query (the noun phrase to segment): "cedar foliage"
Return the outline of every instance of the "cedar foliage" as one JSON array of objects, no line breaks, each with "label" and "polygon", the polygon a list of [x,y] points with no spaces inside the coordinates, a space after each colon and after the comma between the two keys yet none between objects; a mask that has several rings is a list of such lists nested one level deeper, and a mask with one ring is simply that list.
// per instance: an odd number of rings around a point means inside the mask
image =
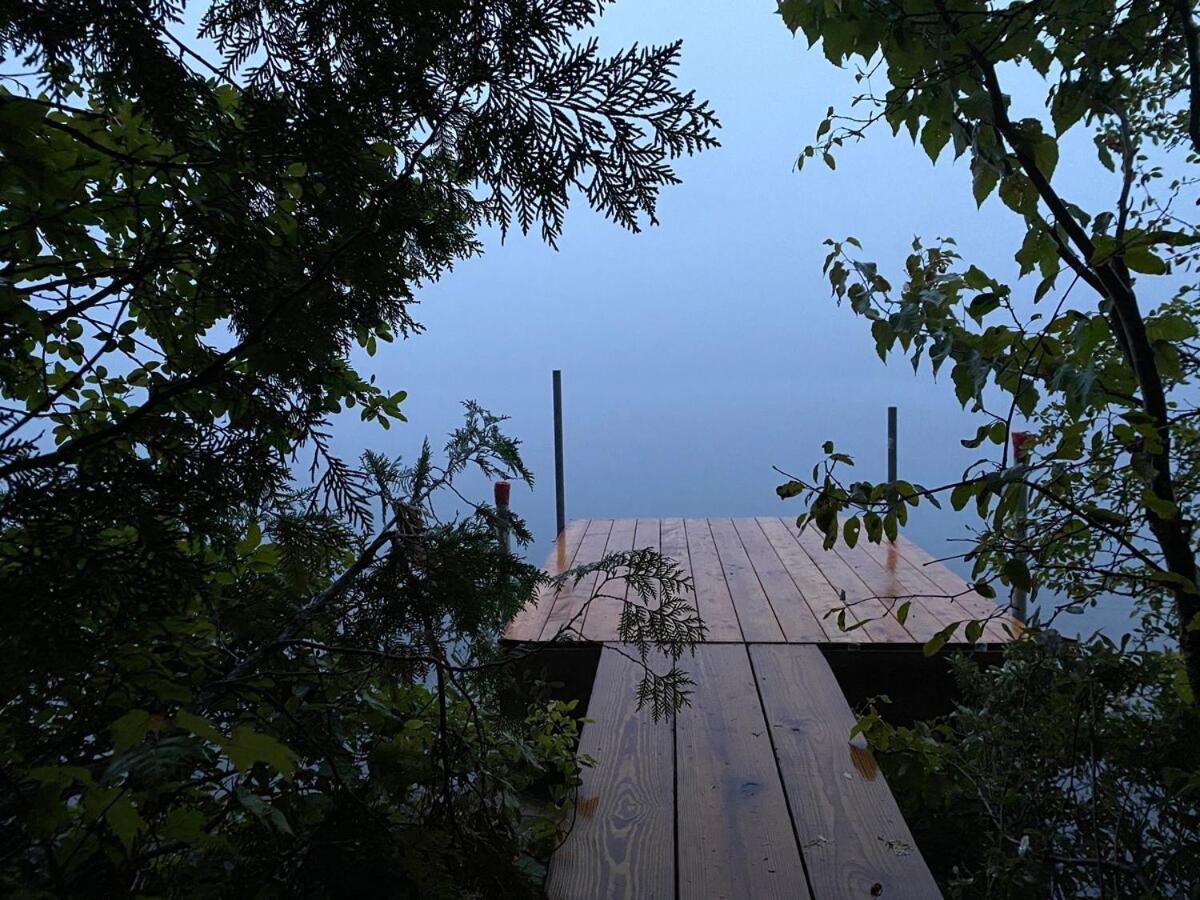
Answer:
[{"label": "cedar foliage", "polygon": [[[454,481],[470,468],[490,477],[530,478],[500,418],[472,404],[442,451],[344,461],[331,450],[332,417],[353,414],[386,428],[403,420],[404,392],[385,389],[351,365],[351,355],[420,331],[412,309],[420,289],[478,250],[481,227],[535,229],[553,243],[574,194],[626,229],[653,222],[660,189],[677,181],[670,160],[715,145],[713,113],[673,81],[679,46],[627,48],[609,57],[575,35],[598,16],[601,4],[571,0],[395,2],[212,2],[198,27],[222,57],[206,58],[176,2],[63,2],[0,5],[0,349],[0,785],[0,892],[34,895],[334,895],[379,891],[409,897],[518,895],[532,891],[579,773],[570,707],[541,701],[515,717],[501,714],[497,693],[508,666],[495,647],[499,627],[543,585],[539,572],[501,549],[497,527],[527,538],[519,521],[464,497]],[[701,627],[677,596],[689,586],[666,561],[619,558],[604,565],[645,570],[646,602],[672,611],[626,633],[644,648],[665,640],[675,660]],[[661,711],[681,701],[685,677],[648,670],[643,696]],[[467,513],[444,521],[436,510],[460,501]]]}]

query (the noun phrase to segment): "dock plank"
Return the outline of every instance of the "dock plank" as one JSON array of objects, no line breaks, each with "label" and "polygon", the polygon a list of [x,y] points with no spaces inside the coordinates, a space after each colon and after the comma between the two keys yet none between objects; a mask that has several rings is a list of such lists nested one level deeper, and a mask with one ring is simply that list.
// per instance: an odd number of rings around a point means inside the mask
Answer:
[{"label": "dock plank", "polygon": [[712,642],[743,641],[743,634],[711,533],[707,519],[687,518],[684,523],[694,583],[696,606],[707,628],[707,640]]},{"label": "dock plank", "polygon": [[902,558],[939,588],[947,598],[942,602],[956,618],[972,617],[987,621],[984,630],[984,640],[1006,642],[1019,635],[1023,626],[1014,616],[1004,613],[997,615],[999,609],[995,603],[977,594],[964,579],[936,559],[924,549],[901,534],[895,543],[896,548]]},{"label": "dock plank", "polygon": [[[618,641],[618,625],[624,601],[628,593],[628,586],[624,579],[614,579],[605,584],[597,583],[604,596],[597,598],[587,610],[581,631],[585,641]],[[618,519],[614,521],[603,555],[632,550],[641,545],[636,542],[639,529],[648,533],[648,527],[652,524],[655,532],[654,545],[657,546],[657,520]]]},{"label": "dock plank", "polygon": [[796,643],[826,641],[827,637],[825,630],[792,579],[776,552],[755,519],[737,518],[733,523],[754,571],[783,632],[786,641]]},{"label": "dock plank", "polygon": [[868,619],[873,639],[878,642],[913,643],[917,639],[895,618],[894,610],[890,610],[866,585],[854,570],[834,551],[826,551],[820,538],[815,531],[807,529],[803,531],[793,530],[793,537],[837,591],[845,593],[847,604],[851,604],[857,619]]},{"label": "dock plank", "polygon": [[731,518],[710,518],[709,523],[714,543],[745,641],[784,641],[784,633],[753,567]]},{"label": "dock plank", "polygon": [[941,894],[871,754],[860,737],[851,742],[848,736],[855,719],[820,649],[810,645],[756,645],[749,648],[775,752],[813,893],[820,900],[827,898],[939,898]]},{"label": "dock plank", "polygon": [[[554,602],[553,589],[542,587],[538,592],[537,596],[510,621],[503,636],[506,641],[537,641]],[[576,519],[570,521],[556,539],[555,543],[542,568],[551,575],[558,575],[572,567],[574,559],[589,523],[587,519]]]},{"label": "dock plank", "polygon": [[[666,518],[661,520],[660,531],[660,552],[675,562],[680,568],[685,576],[694,581],[688,544],[683,519],[679,518]],[[686,598],[691,604],[696,605],[695,593],[686,594]]]},{"label": "dock plank", "polygon": [[885,607],[897,612],[904,603],[908,603],[908,610],[903,624],[906,630],[918,641],[928,641],[951,621],[936,614],[936,601],[931,605],[928,601],[933,600],[928,584],[920,579],[912,578],[898,567],[898,559],[894,559],[890,566],[869,553],[864,544],[869,543],[863,536],[853,549],[840,541],[833,550],[859,577],[870,592],[880,599]]},{"label": "dock plank", "polygon": [[[838,628],[835,613],[826,615],[842,605],[840,595],[813,560],[799,545],[794,536],[795,528],[791,522],[774,517],[759,517],[757,522],[780,558],[784,566],[822,624],[829,641],[846,643],[869,642],[874,641],[873,630],[870,622],[852,631],[844,631]],[[848,624],[860,621],[852,608],[845,615]]]},{"label": "dock plank", "polygon": [[574,827],[552,859],[546,893],[553,900],[609,900],[646,898],[669,900],[675,895],[673,722],[653,721],[648,710],[636,710],[635,689],[643,671],[635,662],[608,646],[601,656],[587,713],[589,719],[580,736],[579,753],[594,756],[596,765],[583,771]]},{"label": "dock plank", "polygon": [[676,770],[678,782],[678,898],[709,900],[750,898],[800,900],[810,896],[745,645],[708,644],[699,646],[687,666],[697,685],[690,704],[678,713],[676,721]]},{"label": "dock plank", "polygon": [[[582,617],[576,618],[584,604],[591,595],[597,581],[597,573],[589,573],[577,585],[569,584],[552,597],[552,604],[540,634],[540,641],[550,641],[562,630],[569,627],[574,636],[578,637],[582,624]],[[588,519],[587,527],[575,557],[574,567],[602,559],[613,523],[609,519]]]}]

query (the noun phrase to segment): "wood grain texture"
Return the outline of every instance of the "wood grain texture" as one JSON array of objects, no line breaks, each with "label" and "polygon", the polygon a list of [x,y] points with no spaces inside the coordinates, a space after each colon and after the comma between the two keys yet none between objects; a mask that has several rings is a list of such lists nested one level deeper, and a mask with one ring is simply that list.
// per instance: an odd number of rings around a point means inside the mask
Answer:
[{"label": "wood grain texture", "polygon": [[748,518],[736,518],[733,523],[746,554],[774,612],[787,642],[796,643],[826,641],[826,633],[756,520]]},{"label": "wood grain texture", "polygon": [[740,623],[743,636],[745,641],[783,642],[784,633],[750,561],[732,520],[725,518],[710,518],[708,522],[724,576]]},{"label": "wood grain texture", "polygon": [[941,894],[871,754],[859,736],[852,744],[848,736],[855,719],[819,649],[810,645],[757,645],[749,648],[775,752],[814,895],[818,899],[883,897],[889,900],[939,898]]},{"label": "wood grain texture", "polygon": [[[657,548],[680,563],[694,580],[693,600],[707,627],[707,642],[923,643],[949,623],[977,619],[985,622],[982,641],[1005,642],[1020,634],[1021,626],[1012,616],[973,591],[963,579],[902,535],[892,545],[861,542],[852,549],[841,544],[826,552],[815,532],[798,533],[791,520],[774,517],[757,518],[572,520],[557,541],[544,567],[553,574],[600,558],[606,553],[646,546]],[[570,621],[575,636],[594,641],[616,641],[622,600],[627,594],[624,583],[614,579],[604,589],[611,597],[601,599],[583,615],[578,615],[598,583],[597,576],[591,575],[557,593],[545,589],[507,625],[503,638],[512,641],[549,641]],[[841,607],[840,590],[853,605],[847,612],[847,623],[866,622],[850,632],[841,631],[829,611]],[[898,623],[894,613],[905,600],[911,601],[906,622]],[[965,639],[961,628],[953,640]]]},{"label": "wood grain texture", "polygon": [[743,635],[721,564],[710,532],[708,520],[688,518],[684,522],[694,582],[696,604],[700,614],[708,629],[707,640],[711,642],[742,641]]},{"label": "wood grain texture", "polygon": [[[569,629],[577,637],[582,627],[582,618],[579,614],[584,604],[591,595],[597,581],[596,573],[590,573],[577,584],[567,583],[552,599],[552,604],[538,640],[550,641],[563,629]],[[601,559],[613,524],[611,519],[592,519],[587,521],[587,527],[575,557],[574,567]]]},{"label": "wood grain texture", "polygon": [[921,547],[904,536],[899,534],[895,545],[899,553],[910,565],[952,598],[942,600],[956,619],[967,617],[989,620],[984,630],[984,640],[997,642],[1007,642],[1020,635],[1023,627],[1019,620],[1007,613],[1001,611],[995,603],[979,595],[959,576]]},{"label": "wood grain texture", "polygon": [[[503,636],[506,641],[537,641],[554,602],[553,590],[541,587],[538,593],[509,623]],[[552,575],[560,574],[572,566],[577,551],[588,526],[588,519],[576,519],[570,521],[558,537],[543,566],[544,570]]]},{"label": "wood grain texture", "polygon": [[688,602],[695,606],[696,602],[689,549],[683,519],[679,518],[667,518],[660,521],[660,552],[675,562],[680,568],[685,576],[693,580],[693,592],[685,596]]},{"label": "wood grain texture", "polygon": [[857,574],[836,552],[824,549],[821,538],[813,529],[794,533],[795,539],[837,591],[845,593],[847,603],[852,605],[856,618],[868,620],[874,642],[914,643],[915,638],[895,619],[894,612],[885,603],[878,599]]},{"label": "wood grain texture", "polygon": [[584,769],[574,827],[552,861],[546,892],[552,900],[589,900],[593,898],[671,900],[675,894],[673,755],[673,722],[652,720],[649,711],[636,711],[635,688],[641,676],[640,666],[608,646],[602,652],[587,713],[592,722],[584,726],[578,752],[595,757],[597,766]]},{"label": "wood grain texture", "polygon": [[683,661],[697,684],[691,704],[679,712],[676,723],[678,870],[680,900],[800,899],[810,897],[745,645],[709,644],[698,647],[694,658]]},{"label": "wood grain texture", "polygon": [[[583,639],[590,641],[618,641],[618,626],[624,601],[628,593],[627,583],[622,578],[612,579],[604,583],[602,575],[597,584],[597,589],[603,596],[597,596],[586,612],[582,629]],[[632,550],[639,546],[636,539],[640,529],[644,540],[652,527],[655,534],[653,544],[657,546],[658,520],[616,519],[613,524],[605,550],[604,555]]]},{"label": "wood grain texture", "polygon": [[[774,517],[760,517],[757,522],[779,556],[784,566],[822,624],[829,641],[848,643],[874,641],[873,630],[869,623],[851,631],[843,631],[837,627],[836,612],[827,616],[830,611],[838,609],[842,604],[839,594],[814,561],[800,546],[794,536],[795,528],[792,522]],[[850,624],[860,621],[852,608],[846,615],[846,623]]]},{"label": "wood grain texture", "polygon": [[885,607],[898,611],[903,604],[909,604],[903,627],[918,641],[927,641],[949,624],[950,619],[939,616],[936,611],[939,603],[927,581],[913,577],[899,566],[899,554],[893,550],[892,559],[882,562],[870,553],[864,545],[868,543],[864,537],[852,548],[840,542],[833,550],[859,577],[870,592],[880,599]]}]

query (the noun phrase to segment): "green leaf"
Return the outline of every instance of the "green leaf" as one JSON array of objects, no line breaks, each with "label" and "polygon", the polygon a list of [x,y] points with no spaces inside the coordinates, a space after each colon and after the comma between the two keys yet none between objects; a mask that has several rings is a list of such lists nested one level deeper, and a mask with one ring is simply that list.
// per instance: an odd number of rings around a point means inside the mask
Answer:
[{"label": "green leaf", "polygon": [[931,161],[936,163],[938,157],[950,138],[950,130],[948,124],[940,119],[928,119],[921,133],[921,144]]},{"label": "green leaf", "polygon": [[1059,155],[1058,142],[1048,135],[1042,135],[1033,145],[1034,161],[1037,167],[1045,176],[1047,180],[1051,178],[1057,166]]},{"label": "green leaf", "polygon": [[251,726],[242,724],[234,729],[231,737],[221,743],[230,759],[239,770],[247,771],[259,762],[265,763],[287,778],[291,777],[296,768],[297,758],[292,750],[272,737],[255,731]]},{"label": "green leaf", "polygon": [[927,658],[935,655],[940,651],[947,641],[947,636],[944,631],[936,634],[923,645],[923,653]]},{"label": "green leaf", "polygon": [[967,504],[974,493],[976,486],[975,482],[964,482],[956,485],[952,490],[951,495],[951,504],[955,511],[961,511]]},{"label": "green leaf", "polygon": [[139,813],[128,793],[124,793],[111,801],[104,813],[105,820],[127,850],[131,849],[137,834],[145,828],[146,824]]},{"label": "green leaf", "polygon": [[192,807],[173,807],[167,815],[162,831],[163,836],[171,841],[188,844],[195,842],[203,833],[206,822],[205,815],[200,809]]},{"label": "green leaf", "polygon": [[972,189],[977,206],[981,206],[984,201],[995,188],[999,180],[996,171],[988,164],[976,159],[970,164],[973,178]]},{"label": "green leaf", "polygon": [[195,715],[182,708],[175,714],[175,725],[213,744],[221,744],[224,738],[214,725],[206,719]]},{"label": "green leaf", "polygon": [[1023,559],[1015,557],[1007,559],[1001,569],[1003,575],[1010,583],[1019,588],[1028,591],[1032,588],[1031,577],[1027,565]]},{"label": "green leaf", "polygon": [[965,627],[965,637],[969,643],[974,644],[978,642],[983,632],[983,624],[977,620],[970,620]]},{"label": "green leaf", "polygon": [[1141,244],[1127,246],[1123,255],[1123,261],[1130,270],[1145,274],[1160,275],[1167,273],[1167,265],[1165,261],[1150,250],[1149,246]]},{"label": "green leaf", "polygon": [[1024,215],[1031,215],[1037,212],[1037,195],[1036,190],[1029,178],[1022,174],[1013,174],[1004,178],[1000,185],[999,194],[1002,201],[1011,209]]},{"label": "green leaf", "polygon": [[843,536],[846,544],[852,548],[856,545],[858,539],[860,528],[860,521],[856,515],[845,520],[843,528]]},{"label": "green leaf", "polygon": [[134,709],[122,716],[110,726],[114,750],[118,753],[123,753],[143,740],[151,722],[151,714],[144,709]]},{"label": "green leaf", "polygon": [[800,482],[796,481],[790,481],[776,487],[776,493],[782,499],[788,499],[796,496],[802,493],[804,489],[804,485]]},{"label": "green leaf", "polygon": [[1149,488],[1144,488],[1141,493],[1141,501],[1145,507],[1161,520],[1169,521],[1175,519],[1179,511],[1176,504],[1168,500],[1159,497]]}]

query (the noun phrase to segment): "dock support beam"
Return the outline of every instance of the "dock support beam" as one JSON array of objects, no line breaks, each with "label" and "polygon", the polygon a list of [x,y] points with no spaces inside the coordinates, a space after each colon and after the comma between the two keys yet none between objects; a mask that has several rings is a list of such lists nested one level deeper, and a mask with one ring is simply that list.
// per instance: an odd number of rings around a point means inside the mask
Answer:
[{"label": "dock support beam", "polygon": [[556,369],[552,373],[553,385],[554,452],[555,460],[556,521],[557,527],[556,536],[562,534],[566,526],[564,488],[562,401],[561,371]]}]

